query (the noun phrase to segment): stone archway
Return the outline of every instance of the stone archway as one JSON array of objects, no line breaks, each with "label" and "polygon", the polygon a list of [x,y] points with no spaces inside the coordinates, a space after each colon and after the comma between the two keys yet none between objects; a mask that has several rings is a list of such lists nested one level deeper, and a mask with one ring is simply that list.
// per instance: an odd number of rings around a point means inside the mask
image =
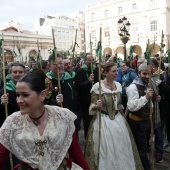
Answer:
[{"label": "stone archway", "polygon": [[139,56],[143,55],[142,54],[142,48],[138,45],[134,45],[134,53]]},{"label": "stone archway", "polygon": [[117,55],[117,57],[122,59],[123,61],[124,57],[124,47],[122,46],[120,46],[116,48],[115,52]]},{"label": "stone archway", "polygon": [[160,50],[160,46],[159,45],[155,43],[156,44],[152,44],[150,45],[151,53],[151,57],[155,57],[153,56],[156,55]]},{"label": "stone archway", "polygon": [[109,60],[108,59],[112,54],[112,49],[110,47],[106,47],[103,51],[104,57],[105,55],[105,60]]},{"label": "stone archway", "polygon": [[30,50],[29,53],[29,58],[36,58],[37,56],[37,51],[33,49],[34,50]]},{"label": "stone archway", "polygon": [[109,55],[107,54],[112,55],[112,49],[110,47],[106,47],[103,51],[104,56],[105,55]]},{"label": "stone archway", "polygon": [[8,49],[6,49],[5,53],[4,53],[6,61],[4,62],[11,63],[9,62],[14,62],[14,56],[12,51]]},{"label": "stone archway", "polygon": [[123,46],[119,46],[118,48],[117,46],[116,53],[118,54],[119,53],[124,54],[124,47]]},{"label": "stone archway", "polygon": [[33,61],[37,61],[37,57],[38,53],[37,50],[33,49],[29,51],[28,55],[29,57],[28,58],[28,62],[31,68],[32,62]]}]

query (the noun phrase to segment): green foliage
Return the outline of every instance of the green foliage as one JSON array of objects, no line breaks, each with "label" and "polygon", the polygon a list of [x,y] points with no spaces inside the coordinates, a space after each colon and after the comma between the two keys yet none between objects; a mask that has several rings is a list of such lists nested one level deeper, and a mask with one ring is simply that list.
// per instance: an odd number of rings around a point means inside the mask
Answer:
[{"label": "green foliage", "polygon": [[21,54],[21,48],[19,46],[18,49],[19,54]]},{"label": "green foliage", "polygon": [[91,40],[91,36],[90,38],[90,51],[92,51],[93,42]]},{"label": "green foliage", "polygon": [[130,48],[130,55],[129,53],[130,56],[134,53],[135,47],[131,45]]},{"label": "green foliage", "polygon": [[125,36],[124,36],[120,38],[123,43],[125,44],[131,39],[129,37]]},{"label": "green foliage", "polygon": [[27,64],[27,54],[25,57],[25,61]]},{"label": "green foliage", "polygon": [[86,53],[82,52],[81,52],[79,56],[80,58],[84,58]]},{"label": "green foliage", "polygon": [[53,62],[55,62],[55,50],[57,50],[57,48],[55,46],[53,50],[52,51],[52,55],[51,53],[52,57]]},{"label": "green foliage", "polygon": [[70,51],[68,49],[67,54],[69,57],[70,55]]},{"label": "green foliage", "polygon": [[151,64],[150,63],[150,58],[151,52],[149,48],[149,44],[147,44],[145,54],[144,52],[145,58],[147,61],[147,65]]},{"label": "green foliage", "polygon": [[169,49],[166,51],[167,57],[164,58],[164,62],[166,63],[170,63],[170,49]]},{"label": "green foliage", "polygon": [[130,47],[129,58],[132,63],[133,58],[133,54],[135,49],[135,47],[131,45]]},{"label": "green foliage", "polygon": [[68,51],[67,51],[61,50],[63,51],[57,51],[57,54],[60,54],[63,58],[67,58],[65,57],[68,56]]},{"label": "green foliage", "polygon": [[[76,41],[77,37],[77,30],[76,28],[76,32],[74,45],[72,51],[74,54],[76,46],[79,47],[79,46]],[[74,56],[73,55],[73,57],[74,57]]]},{"label": "green foliage", "polygon": [[102,48],[101,41],[99,41],[97,45],[96,54],[97,56],[102,57]]},{"label": "green foliage", "polygon": [[18,56],[16,52],[15,53],[15,49],[14,51],[13,49],[14,57],[17,57]]},{"label": "green foliage", "polygon": [[75,52],[76,45],[78,47],[80,46],[76,43],[78,42],[75,42],[73,47],[72,52]]},{"label": "green foliage", "polygon": [[164,57],[163,61],[164,63],[168,63],[168,57]]},{"label": "green foliage", "polygon": [[41,62],[41,59],[40,50],[38,50],[37,61],[40,62]]},{"label": "green foliage", "polygon": [[34,56],[29,56],[30,60],[31,61],[35,61],[35,60]]},{"label": "green foliage", "polygon": [[117,64],[117,57],[118,59],[117,54],[116,52],[114,56],[114,60]]}]

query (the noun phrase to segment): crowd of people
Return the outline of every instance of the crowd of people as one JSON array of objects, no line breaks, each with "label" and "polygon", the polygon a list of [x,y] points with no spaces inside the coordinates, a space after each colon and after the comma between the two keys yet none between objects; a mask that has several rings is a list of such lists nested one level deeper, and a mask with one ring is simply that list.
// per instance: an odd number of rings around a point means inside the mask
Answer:
[{"label": "crowd of people", "polygon": [[[112,56],[104,63],[100,66],[99,64],[94,62],[94,58],[91,53],[86,53],[81,64],[80,61],[73,67],[73,62],[68,58],[64,58],[59,54],[57,54],[57,60],[53,60],[53,55],[50,55],[48,61],[41,61],[41,64],[34,60],[32,60],[29,66],[19,62],[9,63],[5,85],[1,79],[0,96],[0,170],[10,170],[11,159],[15,169],[42,170],[64,170],[68,169],[79,170],[118,170],[151,170],[151,165],[149,155],[151,148],[149,140],[151,131],[150,108],[153,107],[152,117],[155,139],[154,144],[155,152],[154,161],[158,163],[162,163],[164,151],[170,153],[170,118],[168,105],[170,102],[170,75],[169,70],[165,68],[160,59],[159,54],[151,58],[150,69],[145,58],[140,57],[136,57],[132,63],[124,60],[121,64],[116,62],[115,58]],[[79,144],[79,129],[84,128],[85,146],[83,152]],[[5,87],[6,93],[3,92]],[[101,115],[101,124],[100,121],[100,113]],[[8,115],[6,118],[6,111]]]}]

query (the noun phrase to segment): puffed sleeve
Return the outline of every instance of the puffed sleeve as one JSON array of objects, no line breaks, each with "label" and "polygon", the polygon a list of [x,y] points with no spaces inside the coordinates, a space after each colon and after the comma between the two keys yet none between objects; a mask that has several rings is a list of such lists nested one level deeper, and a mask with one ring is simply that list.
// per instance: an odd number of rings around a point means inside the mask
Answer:
[{"label": "puffed sleeve", "polygon": [[137,111],[143,107],[145,106],[145,105],[148,101],[145,96],[143,96],[139,97],[139,94],[137,88],[135,84],[131,84],[128,88],[127,86],[126,94],[127,92],[128,103],[127,101],[127,106],[130,111]]},{"label": "puffed sleeve", "polygon": [[95,104],[97,101],[99,97],[99,95],[94,92],[92,92],[91,95],[91,103],[89,109],[89,114],[92,115],[93,115],[97,112],[99,111],[93,111],[92,109],[95,105]]}]

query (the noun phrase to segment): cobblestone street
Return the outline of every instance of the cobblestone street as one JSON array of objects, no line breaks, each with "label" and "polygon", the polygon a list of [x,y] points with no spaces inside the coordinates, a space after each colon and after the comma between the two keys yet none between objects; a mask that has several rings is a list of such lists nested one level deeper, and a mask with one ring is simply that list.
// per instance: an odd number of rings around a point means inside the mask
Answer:
[{"label": "cobblestone street", "polygon": [[[155,170],[170,170],[170,153],[164,153],[163,162],[161,163],[155,163]],[[85,142],[84,135],[84,131],[81,129],[79,132],[79,137],[80,145],[83,151],[84,151]]]}]

